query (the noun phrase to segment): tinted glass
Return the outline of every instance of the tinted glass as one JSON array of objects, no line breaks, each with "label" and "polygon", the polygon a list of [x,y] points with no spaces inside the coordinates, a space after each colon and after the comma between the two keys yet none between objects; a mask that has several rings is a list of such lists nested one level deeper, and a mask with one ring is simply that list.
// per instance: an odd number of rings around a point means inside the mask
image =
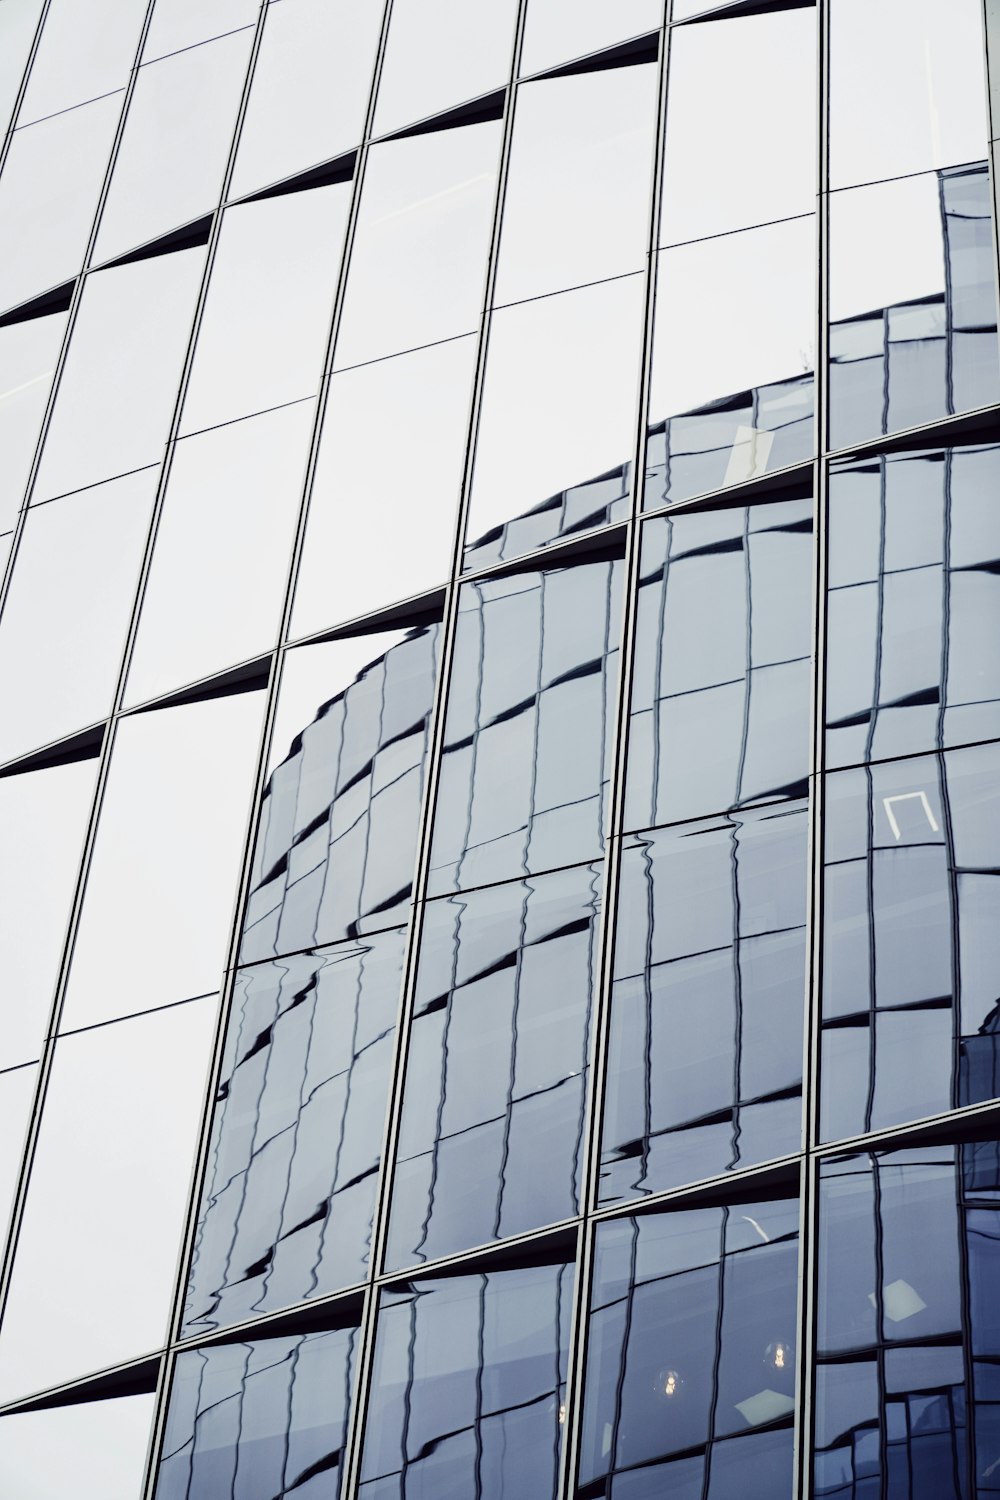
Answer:
[{"label": "tinted glass", "polygon": [[382,63],[374,123],[375,132],[380,135],[441,112],[464,101],[500,88],[509,78],[517,0],[492,0],[491,5],[472,8],[463,0],[397,0],[393,5],[385,55]]},{"label": "tinted glass", "polygon": [[387,1257],[390,1268],[435,1258],[571,1216],[577,1212],[585,1114],[589,1024],[596,973],[600,867],[588,866],[429,904],[425,915],[395,1175]]},{"label": "tinted glass", "polygon": [[621,603],[621,563],[602,559],[551,570],[490,579],[462,586],[429,876],[429,893],[443,894],[596,857],[603,849],[605,799],[617,677]]},{"label": "tinted glass", "polygon": [[4,454],[3,470],[0,476],[0,533],[13,527],[24,493],[67,320],[66,314],[57,314],[0,328],[0,445]]},{"label": "tinted glass", "polygon": [[521,73],[533,73],[565,61],[598,51],[630,38],[652,31],[663,24],[663,0],[620,0],[612,8],[600,0],[529,0],[520,63]]},{"label": "tinted glass", "polygon": [[10,1414],[0,1419],[0,1469],[13,1494],[28,1497],[74,1495],[79,1500],[111,1500],[141,1500],[147,1445],[155,1405],[152,1393],[79,1403],[35,1412]]},{"label": "tinted glass", "polygon": [[22,125],[123,88],[128,81],[146,9],[145,0],[91,0],[83,7],[74,0],[56,0],[48,6],[44,25],[17,122]]}]

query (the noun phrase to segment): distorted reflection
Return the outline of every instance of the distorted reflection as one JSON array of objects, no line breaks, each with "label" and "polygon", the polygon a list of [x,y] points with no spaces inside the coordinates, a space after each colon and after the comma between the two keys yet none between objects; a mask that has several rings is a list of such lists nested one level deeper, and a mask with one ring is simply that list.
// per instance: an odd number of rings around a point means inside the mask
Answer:
[{"label": "distorted reflection", "polygon": [[620,632],[622,564],[614,558],[603,557],[566,566],[467,583],[462,586],[429,876],[429,894],[438,895],[594,858],[602,851]]},{"label": "distorted reflection", "polygon": [[656,1500],[667,1494],[690,1500],[710,1494],[712,1500],[791,1497],[795,1394],[798,1203],[792,1198],[727,1206],[686,1209],[599,1224],[591,1302],[578,1496],[583,1500]]},{"label": "distorted reflection", "polygon": [[1000,400],[994,256],[988,163],[977,163],[831,195],[830,210],[830,446],[834,449]]},{"label": "distorted reflection", "polygon": [[994,1139],[955,1146],[930,1146],[829,1159],[820,1165],[819,1284],[814,1477],[816,1496],[852,1500],[880,1495],[889,1500],[959,1500],[996,1494],[1000,1469],[1000,1336],[995,1289],[1000,1267],[1000,1149]]},{"label": "distorted reflection", "polygon": [[291,745],[284,759],[272,770],[264,793],[240,955],[241,963],[274,957],[395,925],[406,913],[412,885],[430,714],[433,702],[439,625],[392,634],[378,655],[378,636],[298,648],[286,656],[273,743]]},{"label": "distorted reflection", "polygon": [[636,837],[625,850],[621,872],[602,1157],[601,1202],[615,1202],[798,1151],[800,1142],[808,818],[805,802]]},{"label": "distorted reflection", "polygon": [[825,825],[824,948],[821,1124],[824,1139],[847,1137],[996,1097],[1000,1091],[1000,874],[1000,750],[994,744],[836,773],[828,779]]},{"label": "distorted reflection", "polygon": [[596,953],[601,867],[587,866],[431,903],[425,916],[395,1174],[387,1262],[392,1267],[434,1258],[570,1217],[577,1212],[586,1094],[590,1016],[596,973]]},{"label": "distorted reflection", "polygon": [[154,1500],[222,1500],[223,1496],[267,1497],[271,1500],[336,1500],[341,1487],[343,1450],[350,1402],[357,1331],[351,1326],[290,1337],[266,1337],[179,1353],[176,1363]]},{"label": "distorted reflection", "polygon": [[1000,520],[995,499],[1000,481],[1000,448],[992,445],[892,454],[834,468],[830,476],[826,686],[827,764],[830,768],[1000,737],[1000,664],[995,647],[1000,628]]},{"label": "distorted reflection", "polygon": [[660,518],[645,523],[641,557],[637,637],[626,792],[626,827],[635,829],[713,813],[760,800],[804,796],[807,772],[812,608],[812,500],[802,498]]},{"label": "distorted reflection", "polygon": [[238,975],[228,1027],[187,1298],[186,1333],[206,1331],[357,1282],[365,1276],[405,944],[405,930],[395,930],[369,939],[246,969]]},{"label": "distorted reflection", "polygon": [[380,1500],[510,1500],[513,1496],[555,1500],[562,1441],[574,1268],[562,1262],[406,1283],[382,1294],[375,1348],[372,1385],[361,1465],[360,1495]]}]

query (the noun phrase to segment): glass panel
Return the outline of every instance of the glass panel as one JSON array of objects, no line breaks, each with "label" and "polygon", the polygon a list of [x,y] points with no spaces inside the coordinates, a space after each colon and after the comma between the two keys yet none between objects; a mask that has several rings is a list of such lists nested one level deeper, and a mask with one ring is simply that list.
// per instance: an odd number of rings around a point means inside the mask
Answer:
[{"label": "glass panel", "polygon": [[5,1007],[0,1052],[0,1067],[7,1068],[40,1057],[62,953],[65,929],[74,892],[97,772],[96,758],[0,779],[0,821],[5,833],[0,845],[0,881],[4,919],[0,927],[0,968],[8,996],[17,999]]},{"label": "glass panel", "polygon": [[144,1394],[86,1402],[28,1413],[9,1414],[0,1419],[0,1469],[12,1493],[30,1500],[73,1494],[79,1499],[141,1500],[149,1434],[155,1407],[155,1396]]},{"label": "glass panel", "polygon": [[598,1224],[591,1301],[579,1479],[587,1494],[647,1500],[668,1494],[683,1499],[739,1500],[748,1496],[792,1500],[793,1474],[798,1205],[793,1199],[687,1209]]},{"label": "glass panel", "polygon": [[574,1267],[556,1264],[413,1282],[382,1294],[375,1347],[373,1380],[361,1466],[360,1495],[390,1500],[461,1500],[474,1493],[478,1500],[504,1500],[512,1495],[554,1500],[557,1490],[567,1372]]},{"label": "glass panel", "polygon": [[82,267],[124,95],[115,94],[68,113],[61,114],[15,132],[0,177],[0,221],[5,227],[0,272],[0,308],[12,307],[76,276]]},{"label": "glass panel", "polygon": [[574,58],[597,52],[625,40],[656,30],[663,24],[663,0],[617,0],[613,8],[603,0],[529,0],[520,63],[521,74],[534,73]]},{"label": "glass panel", "polygon": [[225,213],[212,269],[181,421],[181,433],[187,433],[314,394],[319,386],[351,192],[350,183],[340,183],[230,208]]},{"label": "glass panel", "polygon": [[1000,515],[994,502],[1000,480],[1000,448],[992,446],[909,452],[835,468],[830,479],[827,631],[827,767],[834,767],[1000,737],[1000,667],[993,645],[1000,630],[1000,585],[996,561],[1000,554]]},{"label": "glass panel", "polygon": [[335,1500],[339,1494],[357,1334],[354,1328],[339,1328],[297,1336],[261,1338],[180,1353],[175,1368],[163,1448],[155,1494],[156,1500],[194,1500],[194,1496],[308,1496],[312,1500]]},{"label": "glass panel", "polygon": [[808,810],[801,803],[634,837],[624,852],[619,896],[608,1079],[603,1136],[601,1202],[609,1203],[666,1189],[798,1151],[801,1133],[802,1018],[805,988]]},{"label": "glass panel", "polygon": [[230,191],[232,196],[240,196],[344,153],[361,142],[383,9],[383,0],[355,0],[351,5],[334,7],[326,0],[282,0],[268,5],[264,32],[255,65]]},{"label": "glass panel", "polygon": [[315,408],[309,400],[188,438],[176,444],[129,671],[126,705],[132,705],[244,662],[273,648],[278,632]]},{"label": "glass panel", "polygon": [[[671,11],[671,21],[676,22],[723,9],[727,9],[733,4],[733,0],[672,0]],[[789,0],[794,4],[796,0]]]},{"label": "glass panel", "polygon": [[534,550],[564,535],[621,520],[628,514],[636,415],[636,374],[642,351],[644,276],[637,275],[504,309],[492,315],[482,410],[479,422],[465,565],[477,567]]},{"label": "glass panel", "polygon": [[988,165],[984,162],[832,195],[830,202],[830,446],[835,449],[999,400],[995,279]]},{"label": "glass panel", "polygon": [[95,258],[105,261],[211,211],[218,201],[254,33],[251,27],[143,66],[139,71],[97,237]]},{"label": "glass panel", "polygon": [[827,781],[821,1124],[823,1139],[846,1137],[1000,1096],[999,1012],[995,971],[1000,960],[1000,794],[997,777],[1000,748],[991,745],[833,774]]},{"label": "glass panel", "polygon": [[[7,1401],[141,1355],[160,1346],[165,1336],[215,1023],[216,1002],[210,999],[64,1038],[57,1044],[0,1340],[0,1399]],[[150,972],[150,952],[134,973]]]},{"label": "glass panel", "polygon": [[436,677],[439,625],[298,648],[286,654],[272,745],[271,769],[263,800],[240,956],[243,964],[394,926],[407,917],[415,863],[430,718]]},{"label": "glass panel", "polygon": [[805,795],[809,761],[812,601],[812,499],[793,499],[654,519],[645,523],[641,557],[635,673],[633,679],[625,818],[628,829],[673,822],[764,800]]},{"label": "glass panel", "polygon": [[62,1021],[63,1029],[77,1028],[216,990],[225,961],[235,889],[241,863],[245,822],[258,751],[264,694],[252,692],[139,714],[119,723],[73,957]]},{"label": "glass panel", "polygon": [[34,38],[38,20],[43,8],[44,0],[4,0],[0,19],[0,132],[6,133],[15,105]]},{"label": "glass panel", "polygon": [[143,60],[148,61],[198,44],[255,23],[261,0],[156,0],[143,54]]},{"label": "glass panel", "polygon": [[44,500],[161,460],[168,432],[204,262],[204,248],[193,248],[95,274],[87,279],[46,439],[34,492],[35,500]]},{"label": "glass panel", "polygon": [[0,698],[6,706],[0,729],[0,759],[5,761],[64,737],[106,717],[112,708],[157,486],[155,470],[147,470],[28,511],[0,624]]},{"label": "glass panel", "polygon": [[12,527],[22,502],[67,321],[65,312],[0,328],[0,449],[4,456],[0,477],[0,533]]},{"label": "glass panel", "polygon": [[494,201],[495,180],[502,130],[500,122],[487,122],[374,145],[368,156],[336,349],[335,367],[339,369],[475,330],[479,323]]},{"label": "glass panel", "polygon": [[186,1307],[185,1336],[233,1323],[362,1281],[366,1275],[406,940],[405,928],[371,938],[239,970],[227,1033]]},{"label": "glass panel", "polygon": [[382,63],[374,126],[378,135],[440,113],[452,106],[503,87],[509,78],[517,0],[492,0],[491,5],[470,7],[466,0],[394,0],[385,56]]},{"label": "glass panel", "polygon": [[[0,1074],[0,1253],[6,1251],[10,1212],[13,1205],[23,1158],[25,1139],[34,1101],[39,1068],[29,1064]],[[6,1478],[6,1470],[2,1468],[3,1448],[3,1428],[0,1422],[0,1470]]]},{"label": "glass panel", "polygon": [[75,0],[52,0],[47,10],[45,22],[17,122],[22,125],[123,88],[127,84],[146,10],[146,0],[91,0],[83,7]]},{"label": "glass panel", "polygon": [[617,684],[622,572],[619,560],[600,559],[554,569],[468,583],[462,586],[429,874],[429,895],[439,895],[595,858],[603,850],[606,791]]},{"label": "glass panel", "polygon": [[813,377],[815,330],[815,222],[809,216],[659,252],[647,464],[646,506],[652,507],[744,481],[807,459],[813,451]]},{"label": "glass panel", "polygon": [[[809,6],[719,20],[678,29],[671,37],[666,145],[661,206],[660,244],[678,244],[813,212],[816,192],[816,8]],[[747,170],[747,152],[760,160],[762,170]]]},{"label": "glass panel", "polygon": [[431,903],[424,918],[413,1023],[411,1028],[386,1259],[389,1268],[434,1259],[575,1215],[578,1210],[592,998],[596,982],[601,866],[592,865]]},{"label": "glass panel", "polygon": [[988,137],[981,5],[978,0],[950,0],[945,8],[936,0],[884,0],[875,7],[866,0],[834,0],[830,7],[830,184],[835,189],[977,160],[985,156]]},{"label": "glass panel", "polygon": [[[476,349],[474,338],[462,338],[334,375],[331,383],[309,509],[292,622],[293,635],[302,636],[412,596],[443,583],[449,573],[465,455]],[[388,439],[392,461],[380,461]]]},{"label": "glass panel", "polygon": [[657,64],[649,63],[524,84],[518,89],[511,156],[503,209],[503,223],[494,300],[499,305],[639,270],[643,267],[648,244],[653,140],[657,105]]}]

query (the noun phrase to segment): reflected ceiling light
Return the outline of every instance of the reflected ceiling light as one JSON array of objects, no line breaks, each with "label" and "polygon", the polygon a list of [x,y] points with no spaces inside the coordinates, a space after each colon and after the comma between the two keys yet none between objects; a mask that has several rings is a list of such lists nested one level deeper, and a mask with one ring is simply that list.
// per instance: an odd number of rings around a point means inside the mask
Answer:
[{"label": "reflected ceiling light", "polygon": [[667,1399],[672,1399],[679,1395],[684,1383],[681,1375],[675,1369],[663,1368],[657,1374],[654,1387],[658,1394]]},{"label": "reflected ceiling light", "polygon": [[750,1426],[758,1426],[778,1419],[791,1413],[795,1405],[793,1397],[767,1388],[736,1404],[736,1409]]},{"label": "reflected ceiling light", "polygon": [[794,1367],[794,1352],[791,1344],[784,1340],[775,1340],[767,1345],[763,1357],[763,1362],[768,1368],[779,1372],[792,1371]]},{"label": "reflected ceiling light", "polygon": [[[890,1321],[896,1323],[904,1321],[925,1309],[927,1305],[912,1286],[904,1280],[898,1278],[895,1282],[884,1285],[882,1298],[884,1315]],[[867,1296],[873,1307],[877,1306],[876,1295],[872,1293]]]}]

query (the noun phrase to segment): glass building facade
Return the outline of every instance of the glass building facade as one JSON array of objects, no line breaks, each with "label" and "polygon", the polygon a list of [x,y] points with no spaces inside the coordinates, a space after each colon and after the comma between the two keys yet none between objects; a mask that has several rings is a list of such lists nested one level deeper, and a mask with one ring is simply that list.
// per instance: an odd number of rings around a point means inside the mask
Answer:
[{"label": "glass building facade", "polygon": [[0,0],[0,1328],[0,1494],[22,1500],[967,1500],[1000,1493],[1000,376],[995,148],[1000,141],[999,0]]}]

